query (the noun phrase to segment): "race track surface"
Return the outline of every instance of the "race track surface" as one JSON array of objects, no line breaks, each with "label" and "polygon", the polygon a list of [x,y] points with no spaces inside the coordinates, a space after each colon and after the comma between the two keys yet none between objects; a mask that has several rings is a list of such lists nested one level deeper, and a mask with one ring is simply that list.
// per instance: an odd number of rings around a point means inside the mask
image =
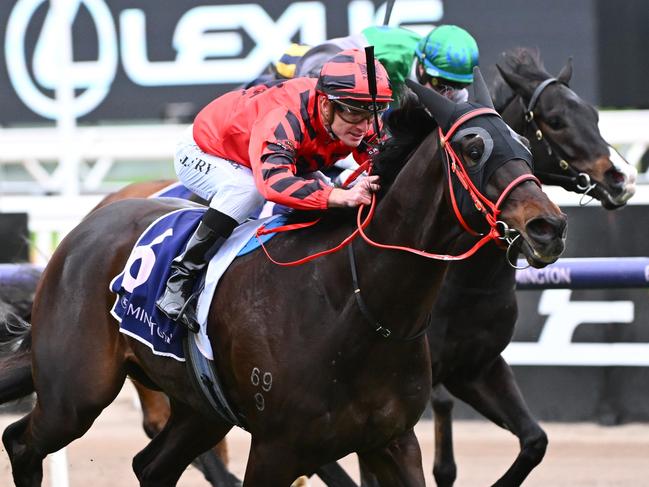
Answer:
[{"label": "race track surface", "polygon": [[[584,423],[579,424],[545,423],[544,427],[550,438],[550,445],[544,461],[532,474],[524,485],[530,487],[636,487],[649,485],[649,424],[641,424],[607,427]],[[140,414],[134,401],[135,393],[128,384],[112,406],[103,413],[85,436],[66,449],[70,487],[137,487],[137,481],[130,467],[132,458],[146,443],[147,439],[140,426]],[[480,421],[460,421],[455,423],[455,446],[458,469],[457,487],[490,486],[508,467],[518,452],[517,440],[509,433],[489,423]],[[231,469],[242,479],[244,471],[249,441],[248,434],[240,430],[233,430],[228,437],[230,441]],[[434,486],[431,475],[433,452],[432,421],[424,420],[417,427],[416,431],[422,448],[427,485]],[[182,476],[179,487],[204,487],[208,485],[197,470],[191,467]],[[9,462],[4,449],[0,454],[0,486],[12,486]],[[358,477],[355,457],[351,456],[343,459],[343,464],[354,477]],[[19,415],[0,415],[0,426],[2,430]],[[46,459],[44,486],[51,486],[49,464]],[[311,481],[312,487],[325,485],[316,479]]]}]

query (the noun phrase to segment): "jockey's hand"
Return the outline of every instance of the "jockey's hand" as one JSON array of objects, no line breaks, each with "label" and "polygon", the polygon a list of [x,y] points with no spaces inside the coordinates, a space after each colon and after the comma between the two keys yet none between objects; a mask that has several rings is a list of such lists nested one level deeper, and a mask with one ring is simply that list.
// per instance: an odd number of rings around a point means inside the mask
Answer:
[{"label": "jockey's hand", "polygon": [[335,188],[331,191],[328,202],[328,207],[356,207],[360,205],[370,205],[372,194],[376,192],[380,189],[379,180],[379,176],[373,175],[364,178],[355,185],[349,189]]}]

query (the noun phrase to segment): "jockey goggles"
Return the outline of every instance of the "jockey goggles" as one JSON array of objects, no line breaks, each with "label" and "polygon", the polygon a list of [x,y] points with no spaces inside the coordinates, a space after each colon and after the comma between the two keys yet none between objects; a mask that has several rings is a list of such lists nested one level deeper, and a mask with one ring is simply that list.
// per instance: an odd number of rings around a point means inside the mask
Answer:
[{"label": "jockey goggles", "polygon": [[468,85],[464,83],[453,82],[439,78],[429,78],[429,86],[437,92],[445,97],[454,101],[454,95],[458,92],[463,89]]},{"label": "jockey goggles", "polygon": [[330,98],[335,110],[343,121],[350,124],[357,124],[365,121],[369,121],[373,118],[375,109],[380,116],[389,106],[389,103],[383,102],[362,101],[347,99],[332,99]]}]

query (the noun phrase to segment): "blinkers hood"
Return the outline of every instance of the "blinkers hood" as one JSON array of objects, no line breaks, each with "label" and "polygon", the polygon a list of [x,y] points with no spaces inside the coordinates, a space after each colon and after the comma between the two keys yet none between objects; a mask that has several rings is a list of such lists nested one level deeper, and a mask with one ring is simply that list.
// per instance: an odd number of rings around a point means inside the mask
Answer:
[{"label": "blinkers hood", "polygon": [[[458,127],[451,137],[451,145],[461,160],[459,144],[464,137],[468,136],[481,138],[485,149],[480,159],[472,167],[464,166],[475,187],[484,195],[489,181],[495,171],[512,159],[523,159],[533,171],[532,155],[519,136],[496,114],[487,114],[470,119]],[[493,105],[482,77],[477,66],[474,70],[474,92],[473,99],[464,103],[456,103],[435,92],[431,89],[409,81],[407,83],[440,126],[445,135],[457,119],[468,112],[485,107],[493,109]],[[451,181],[458,208],[466,223],[474,230],[481,233],[488,231],[489,226],[484,217],[476,208],[470,195],[457,178],[451,175]],[[444,158],[445,164],[450,164],[448,158]],[[444,174],[448,178],[448,170]]]}]

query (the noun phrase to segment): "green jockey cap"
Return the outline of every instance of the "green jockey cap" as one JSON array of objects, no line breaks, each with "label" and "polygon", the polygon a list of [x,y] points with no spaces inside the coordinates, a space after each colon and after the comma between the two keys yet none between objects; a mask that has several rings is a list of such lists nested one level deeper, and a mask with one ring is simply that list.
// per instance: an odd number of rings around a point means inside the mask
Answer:
[{"label": "green jockey cap", "polygon": [[403,88],[412,68],[415,49],[421,38],[422,37],[412,31],[403,28],[383,26],[373,26],[365,29],[362,32],[369,45],[373,45],[376,59],[378,59],[385,68],[391,81],[395,101]]},{"label": "green jockey cap", "polygon": [[478,65],[479,53],[476,41],[466,30],[454,25],[442,25],[433,29],[426,37],[422,38],[416,47],[415,54],[418,60],[423,66],[428,75],[435,78],[442,78],[450,81],[469,84],[473,82],[473,67]]}]

